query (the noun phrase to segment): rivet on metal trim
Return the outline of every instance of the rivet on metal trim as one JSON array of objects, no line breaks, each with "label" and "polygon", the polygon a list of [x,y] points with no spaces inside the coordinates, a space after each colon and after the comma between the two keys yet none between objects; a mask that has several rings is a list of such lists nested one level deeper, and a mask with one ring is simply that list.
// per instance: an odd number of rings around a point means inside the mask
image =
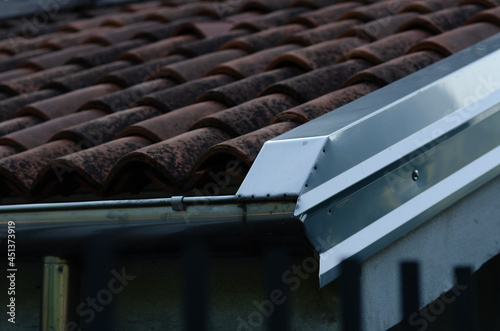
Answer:
[{"label": "rivet on metal trim", "polygon": [[413,181],[417,181],[419,177],[419,173],[418,170],[414,170],[412,174],[412,177]]}]

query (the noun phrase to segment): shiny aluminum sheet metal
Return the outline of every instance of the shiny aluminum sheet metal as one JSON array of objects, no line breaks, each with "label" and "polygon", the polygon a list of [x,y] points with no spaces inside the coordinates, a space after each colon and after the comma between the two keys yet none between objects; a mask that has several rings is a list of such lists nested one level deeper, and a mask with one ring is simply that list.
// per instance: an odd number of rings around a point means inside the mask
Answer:
[{"label": "shiny aluminum sheet metal", "polygon": [[[500,140],[500,34],[488,39],[420,71],[284,134],[266,143],[237,193],[241,197],[274,197],[286,195],[298,197],[295,214],[304,222],[309,239],[321,256],[320,278],[322,286],[334,279],[341,259],[354,255],[367,258],[495,176],[500,172],[498,149]],[[426,196],[426,203],[414,204],[415,200]],[[378,227],[378,231],[366,232],[371,227]],[[391,218],[387,226],[380,225]],[[349,244],[356,237],[356,245]],[[461,174],[458,183],[456,174]]]}]

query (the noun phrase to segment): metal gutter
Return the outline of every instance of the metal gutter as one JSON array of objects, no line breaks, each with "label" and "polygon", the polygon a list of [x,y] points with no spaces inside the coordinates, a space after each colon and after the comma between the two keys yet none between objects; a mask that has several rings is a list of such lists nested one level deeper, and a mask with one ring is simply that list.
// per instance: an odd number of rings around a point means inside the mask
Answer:
[{"label": "metal gutter", "polygon": [[145,252],[160,253],[191,240],[202,240],[211,241],[223,246],[244,244],[251,241],[261,242],[279,240],[294,242],[304,237],[303,224],[292,215],[296,202],[292,200],[270,201],[247,201],[231,196],[217,197],[175,197],[164,199],[129,200],[67,203],[34,204],[7,206],[0,206],[0,241],[6,245],[7,231],[7,223],[12,220],[15,224],[17,255],[34,256],[56,255],[60,257],[79,254],[95,235],[105,235],[112,241],[117,249],[134,254],[141,254]]},{"label": "metal gutter", "polygon": [[255,162],[237,193],[240,198],[298,196],[294,214],[304,222],[308,238],[320,255],[320,282],[322,287],[338,276],[339,263],[342,259],[354,256],[365,259],[379,251],[487,181],[500,174],[500,71],[494,68],[500,68],[500,33],[467,49],[265,143]]}]

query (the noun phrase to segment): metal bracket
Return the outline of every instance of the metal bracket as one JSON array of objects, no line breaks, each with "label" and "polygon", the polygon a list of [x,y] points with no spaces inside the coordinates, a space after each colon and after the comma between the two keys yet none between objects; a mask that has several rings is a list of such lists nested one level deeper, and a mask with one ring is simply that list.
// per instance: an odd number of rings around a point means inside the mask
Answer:
[{"label": "metal bracket", "polygon": [[173,210],[176,211],[185,211],[187,207],[186,206],[183,201],[184,197],[185,196],[172,196],[171,199],[171,205]]}]

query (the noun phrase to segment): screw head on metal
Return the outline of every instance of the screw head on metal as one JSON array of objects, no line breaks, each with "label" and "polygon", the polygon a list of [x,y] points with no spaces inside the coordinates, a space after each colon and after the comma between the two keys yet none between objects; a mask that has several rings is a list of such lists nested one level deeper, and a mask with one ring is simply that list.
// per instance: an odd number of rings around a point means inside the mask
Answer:
[{"label": "screw head on metal", "polygon": [[419,176],[419,174],[418,170],[414,170],[412,173],[412,177],[413,181],[414,181],[418,180]]}]

